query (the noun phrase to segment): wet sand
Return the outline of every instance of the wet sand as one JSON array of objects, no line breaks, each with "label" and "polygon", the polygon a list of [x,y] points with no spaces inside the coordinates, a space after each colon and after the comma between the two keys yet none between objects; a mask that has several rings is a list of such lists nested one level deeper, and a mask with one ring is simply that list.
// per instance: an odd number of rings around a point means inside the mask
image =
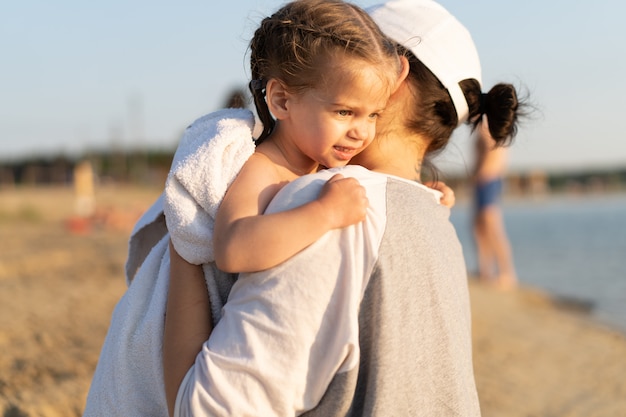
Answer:
[{"label": "wet sand", "polygon": [[[72,188],[0,189],[0,353],[0,415],[6,417],[45,416],[80,416],[113,308],[125,289],[123,273],[128,235],[136,218],[158,195],[159,189],[99,187],[97,194],[98,217],[90,224],[76,221],[68,222],[73,213]],[[503,292],[480,285],[472,280],[470,286],[472,300],[475,370],[482,410],[485,417],[626,416],[626,336],[591,321],[587,314],[531,289]]]}]

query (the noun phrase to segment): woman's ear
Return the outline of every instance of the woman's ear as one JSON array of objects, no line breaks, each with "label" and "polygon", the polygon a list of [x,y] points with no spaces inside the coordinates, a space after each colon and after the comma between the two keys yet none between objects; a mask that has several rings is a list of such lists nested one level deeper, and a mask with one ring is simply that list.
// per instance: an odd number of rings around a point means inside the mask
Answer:
[{"label": "woman's ear", "polygon": [[399,56],[400,64],[400,72],[393,92],[395,93],[402,83],[404,82],[408,75],[410,70],[410,66],[408,60],[405,56]]},{"label": "woman's ear", "polygon": [[266,100],[269,109],[272,114],[278,120],[285,119],[287,115],[287,102],[289,99],[290,95],[286,88],[279,80],[272,78],[266,83]]}]

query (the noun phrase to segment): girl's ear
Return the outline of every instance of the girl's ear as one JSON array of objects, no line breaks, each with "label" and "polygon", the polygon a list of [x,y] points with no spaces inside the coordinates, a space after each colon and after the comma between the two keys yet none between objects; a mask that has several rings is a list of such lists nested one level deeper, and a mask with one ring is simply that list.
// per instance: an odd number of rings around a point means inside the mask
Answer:
[{"label": "girl's ear", "polygon": [[284,86],[279,80],[272,78],[266,83],[266,101],[271,112],[277,120],[285,119],[287,117],[288,109],[287,103],[290,97],[289,93]]}]

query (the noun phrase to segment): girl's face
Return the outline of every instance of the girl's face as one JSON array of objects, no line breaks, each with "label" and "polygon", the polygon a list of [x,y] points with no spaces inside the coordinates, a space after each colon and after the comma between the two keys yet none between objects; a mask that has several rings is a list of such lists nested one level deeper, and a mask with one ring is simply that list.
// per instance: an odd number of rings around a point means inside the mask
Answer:
[{"label": "girl's face", "polygon": [[346,165],[350,160],[372,142],[375,135],[376,123],[379,114],[384,110],[391,91],[388,78],[381,73],[381,69],[358,59],[349,59],[343,58],[331,60],[320,70],[324,75],[322,85],[302,93],[290,94],[285,106],[289,116],[281,121],[283,134],[300,153],[321,165],[328,168]]}]

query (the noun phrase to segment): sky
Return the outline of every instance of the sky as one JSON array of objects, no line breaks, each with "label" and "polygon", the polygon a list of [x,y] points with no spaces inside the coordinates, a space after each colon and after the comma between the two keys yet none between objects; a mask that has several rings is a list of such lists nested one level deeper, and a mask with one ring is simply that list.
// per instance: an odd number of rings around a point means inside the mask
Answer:
[{"label": "sky", "polygon": [[[245,86],[249,78],[247,47],[257,23],[284,3],[274,0],[199,1],[127,0],[66,1],[22,0],[0,4],[0,161],[33,156],[81,155],[92,150],[149,148],[174,149],[184,128],[200,116],[222,107],[231,91]],[[521,171],[538,170],[559,171],[626,167],[626,135],[620,121],[626,117],[626,31],[623,24],[626,2],[602,0],[593,3],[570,0],[481,1],[443,0],[438,1],[470,30],[481,58],[484,92],[498,82],[511,82],[533,105],[535,110],[522,126],[510,153],[510,169]],[[439,159],[440,167],[465,171],[471,164],[471,143],[468,129],[459,129],[448,149]],[[359,6],[370,6],[380,1],[355,0]]]}]

